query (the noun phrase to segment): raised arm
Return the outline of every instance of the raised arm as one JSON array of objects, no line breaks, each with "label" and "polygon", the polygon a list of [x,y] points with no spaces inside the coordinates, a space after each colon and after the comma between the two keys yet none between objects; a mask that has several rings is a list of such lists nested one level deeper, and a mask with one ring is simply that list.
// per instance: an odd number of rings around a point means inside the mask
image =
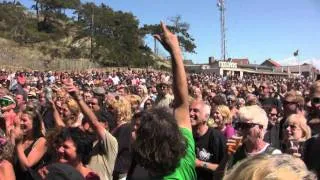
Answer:
[{"label": "raised arm", "polygon": [[58,111],[54,102],[52,101],[50,101],[51,106],[53,111],[53,115],[55,123],[55,126],[58,127],[65,127],[65,124],[61,118],[61,117]]},{"label": "raised arm", "polygon": [[164,34],[158,35],[153,35],[164,47],[170,54],[172,59],[172,66],[173,82],[174,104],[175,109],[174,112],[175,117],[179,126],[182,127],[187,128],[191,130],[191,125],[189,117],[189,109],[188,94],[187,79],[184,67],[182,55],[177,36],[170,32],[168,28],[161,21],[161,27]]},{"label": "raised arm", "polygon": [[67,83],[66,85],[65,83],[67,91],[71,94],[70,95],[76,100],[80,107],[82,111],[88,118],[90,123],[93,127],[93,128],[99,137],[100,139],[104,139],[105,137],[106,130],[98,120],[95,114],[85,102],[80,95],[78,89],[72,84],[74,83]]}]

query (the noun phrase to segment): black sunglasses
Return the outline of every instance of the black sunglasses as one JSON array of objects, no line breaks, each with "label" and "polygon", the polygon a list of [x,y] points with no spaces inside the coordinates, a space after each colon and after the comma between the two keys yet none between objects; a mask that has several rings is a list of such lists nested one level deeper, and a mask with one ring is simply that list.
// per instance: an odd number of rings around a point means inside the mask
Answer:
[{"label": "black sunglasses", "polygon": [[296,129],[298,127],[294,125],[285,124],[284,127],[286,130],[289,126],[290,128],[291,129]]},{"label": "black sunglasses", "polygon": [[276,113],[269,113],[269,114],[271,117],[276,116],[277,118],[278,114]]},{"label": "black sunglasses", "polygon": [[320,102],[320,97],[315,97],[311,99],[312,104],[319,104]]},{"label": "black sunglasses", "polygon": [[251,123],[239,122],[235,124],[235,129],[238,130],[245,130],[250,129],[256,126],[257,125],[260,127],[258,128],[262,128],[263,126],[259,124],[253,123]]},{"label": "black sunglasses", "polygon": [[292,104],[296,104],[298,103],[294,102],[284,100],[283,103],[285,105]]}]

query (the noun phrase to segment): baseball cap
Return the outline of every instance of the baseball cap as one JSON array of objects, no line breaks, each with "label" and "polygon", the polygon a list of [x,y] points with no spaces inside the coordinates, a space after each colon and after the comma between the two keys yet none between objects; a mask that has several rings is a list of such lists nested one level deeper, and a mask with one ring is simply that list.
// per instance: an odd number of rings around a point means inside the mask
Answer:
[{"label": "baseball cap", "polygon": [[0,105],[1,107],[5,107],[9,105],[14,104],[16,103],[12,97],[7,95],[5,97],[4,95],[1,99],[0,97]]}]

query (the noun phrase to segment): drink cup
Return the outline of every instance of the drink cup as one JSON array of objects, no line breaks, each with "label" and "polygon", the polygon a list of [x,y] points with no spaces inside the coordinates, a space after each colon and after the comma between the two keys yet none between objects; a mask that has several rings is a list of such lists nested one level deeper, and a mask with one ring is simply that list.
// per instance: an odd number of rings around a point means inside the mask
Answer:
[{"label": "drink cup", "polygon": [[242,137],[240,136],[235,135],[233,136],[229,139],[228,138],[227,144],[228,154],[230,155],[234,153],[242,144]]}]

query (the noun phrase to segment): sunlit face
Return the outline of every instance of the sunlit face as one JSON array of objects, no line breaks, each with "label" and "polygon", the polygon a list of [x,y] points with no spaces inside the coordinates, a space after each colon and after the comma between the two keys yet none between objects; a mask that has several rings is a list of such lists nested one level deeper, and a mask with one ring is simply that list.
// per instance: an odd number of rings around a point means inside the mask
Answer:
[{"label": "sunlit face", "polygon": [[139,95],[143,94],[143,90],[140,86],[138,87],[137,88],[137,94]]},{"label": "sunlit face", "polygon": [[241,124],[242,124],[241,128],[238,129],[238,133],[243,137],[243,142],[249,142],[253,144],[255,144],[257,141],[258,140],[262,138],[261,136],[263,129],[263,127],[262,126],[258,124],[252,123],[249,121],[242,121]]},{"label": "sunlit face", "polygon": [[61,108],[63,118],[64,117],[65,118],[69,118],[72,114],[67,104],[63,104]]},{"label": "sunlit face", "polygon": [[275,125],[277,123],[278,119],[278,113],[276,108],[273,108],[268,115],[269,122],[273,125]]},{"label": "sunlit face", "polygon": [[219,111],[215,110],[213,112],[213,117],[215,122],[219,127],[224,126],[223,117]]},{"label": "sunlit face", "polygon": [[33,125],[33,121],[30,117],[30,115],[26,114],[22,114],[20,122],[20,127],[24,135],[29,134],[27,133],[32,133]]},{"label": "sunlit face", "polygon": [[263,83],[260,87],[260,92],[265,95],[270,93],[270,90],[267,84]]},{"label": "sunlit face", "polygon": [[313,108],[319,112],[320,112],[320,93],[317,93],[313,94],[313,95],[311,99],[311,104]]},{"label": "sunlit face", "polygon": [[157,91],[159,95],[164,95],[168,93],[168,87],[165,85],[162,84],[157,86]]},{"label": "sunlit face", "polygon": [[288,140],[300,140],[302,138],[303,134],[303,132],[300,126],[298,121],[296,120],[289,120],[291,121],[287,121],[284,125],[284,138]]},{"label": "sunlit face", "polygon": [[89,104],[89,105],[93,110],[94,111],[98,111],[100,108],[98,102],[99,101],[95,98],[92,98],[88,104]]},{"label": "sunlit face", "polygon": [[150,110],[152,108],[152,104],[151,100],[147,100],[144,105],[144,109],[146,110]]},{"label": "sunlit face", "polygon": [[206,121],[206,116],[204,112],[203,108],[201,104],[196,102],[193,102],[190,107],[189,112],[191,123],[192,126],[196,126],[202,124]]},{"label": "sunlit face", "polygon": [[72,139],[68,139],[63,142],[63,143],[58,146],[56,150],[57,152],[58,158],[58,162],[63,163],[71,164],[71,165],[75,164],[75,162],[79,161],[78,156],[77,158],[77,153],[76,151],[77,149],[73,140]]},{"label": "sunlit face", "polygon": [[125,95],[125,91],[124,88],[121,88],[117,90],[117,94],[121,96],[124,96]]},{"label": "sunlit face", "polygon": [[93,96],[89,93],[84,93],[84,98],[85,102],[88,102],[92,97]]},{"label": "sunlit face", "polygon": [[297,103],[293,101],[295,101],[293,97],[286,97],[288,98],[284,99],[283,104],[283,106],[285,114],[289,115],[295,113],[296,113],[297,109]]},{"label": "sunlit face", "polygon": [[23,96],[19,94],[18,95],[17,94],[15,99],[17,104],[19,105],[24,104]]},{"label": "sunlit face", "polygon": [[197,87],[194,87],[193,90],[193,95],[196,99],[197,98],[202,96],[201,91],[201,89]]},{"label": "sunlit face", "polygon": [[132,135],[132,139],[135,140],[136,140],[137,135],[137,131],[140,126],[141,121],[138,117],[137,119],[132,122],[134,122],[132,130],[132,134],[130,135]]}]

